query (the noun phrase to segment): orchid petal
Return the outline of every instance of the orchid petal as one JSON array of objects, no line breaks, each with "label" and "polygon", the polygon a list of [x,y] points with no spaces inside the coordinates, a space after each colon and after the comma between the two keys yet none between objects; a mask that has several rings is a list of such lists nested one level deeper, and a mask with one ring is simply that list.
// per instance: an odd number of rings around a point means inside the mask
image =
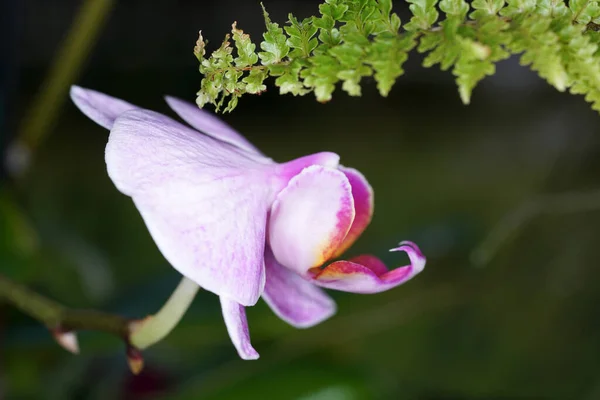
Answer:
[{"label": "orchid petal", "polygon": [[318,324],[336,313],[336,304],[324,291],[277,262],[269,248],[265,253],[266,283],[262,297],[276,315],[289,324],[297,328],[308,328]]},{"label": "orchid petal", "polygon": [[277,174],[281,179],[287,183],[304,169],[313,165],[318,165],[334,169],[338,168],[340,157],[338,154],[331,152],[320,152],[301,157],[277,166]]},{"label": "orchid petal", "polygon": [[354,201],[355,217],[351,227],[347,235],[342,243],[338,248],[333,257],[338,257],[346,251],[358,238],[370,223],[373,215],[374,205],[374,193],[372,188],[364,176],[356,169],[340,166],[339,170],[345,174],[349,181],[352,188],[352,194]]},{"label": "orchid petal", "polygon": [[231,127],[212,114],[201,109],[196,105],[174,97],[166,96],[165,99],[171,109],[190,125],[197,130],[215,138],[235,145],[240,148],[257,154],[262,155],[260,151],[245,138]]},{"label": "orchid petal", "polygon": [[345,175],[336,169],[314,165],[307,168],[291,179],[286,187],[278,195],[271,209],[269,228],[269,243],[278,262],[302,276],[312,267],[319,266],[330,258],[347,234],[354,219],[354,207],[350,185]]},{"label": "orchid petal", "polygon": [[110,130],[118,116],[125,112],[131,110],[140,108],[122,100],[107,95],[93,90],[83,88],[73,85],[70,90],[70,95],[75,105],[87,116],[95,122],[105,128]]},{"label": "orchid petal", "polygon": [[411,242],[401,242],[400,246],[390,251],[403,251],[407,253],[411,263],[407,266],[388,271],[382,261],[373,256],[360,256],[348,261],[337,261],[321,269],[316,268],[312,270],[314,283],[323,287],[343,291],[357,293],[376,293],[388,290],[408,281],[423,270],[426,260],[417,245]]},{"label": "orchid petal", "polygon": [[241,358],[247,360],[259,359],[259,355],[251,344],[249,331],[245,309],[245,307],[236,302],[221,296],[220,299],[224,321],[231,340]]},{"label": "orchid petal", "polygon": [[247,306],[255,304],[263,291],[265,281],[264,254],[267,211],[275,196],[268,184],[273,165],[258,162],[236,147],[201,134],[163,115],[147,110],[137,110],[124,113],[116,121],[106,148],[106,159],[109,176],[120,191],[132,197],[160,251],[175,269],[205,289]]}]

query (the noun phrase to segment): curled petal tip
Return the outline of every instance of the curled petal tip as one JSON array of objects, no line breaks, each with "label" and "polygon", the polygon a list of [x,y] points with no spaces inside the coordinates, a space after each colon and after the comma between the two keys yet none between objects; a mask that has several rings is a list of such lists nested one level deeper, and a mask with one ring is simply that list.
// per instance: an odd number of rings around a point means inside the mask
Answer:
[{"label": "curled petal tip", "polygon": [[143,369],[144,365],[144,361],[142,355],[140,351],[134,347],[129,346],[127,350],[127,359],[129,367],[131,371],[135,375],[140,374]]},{"label": "curled petal tip", "polygon": [[390,249],[390,251],[404,251],[400,248],[403,246],[408,246],[420,252],[420,249],[414,242],[406,240],[405,241],[401,241],[396,248]]},{"label": "curled petal tip", "polygon": [[413,246],[418,248],[418,247],[414,242],[406,240],[399,242],[399,245],[408,245]]},{"label": "curled petal tip", "polygon": [[58,330],[53,332],[53,335],[58,344],[66,350],[74,354],[79,354],[79,346],[77,337],[75,332],[70,331],[68,332],[63,332]]},{"label": "curled petal tip", "polygon": [[426,259],[418,246],[414,242],[408,241],[403,241],[399,243],[399,247],[389,250],[392,251],[402,251],[406,252],[409,257],[412,266],[414,270],[414,275],[420,272],[424,269],[426,263]]}]

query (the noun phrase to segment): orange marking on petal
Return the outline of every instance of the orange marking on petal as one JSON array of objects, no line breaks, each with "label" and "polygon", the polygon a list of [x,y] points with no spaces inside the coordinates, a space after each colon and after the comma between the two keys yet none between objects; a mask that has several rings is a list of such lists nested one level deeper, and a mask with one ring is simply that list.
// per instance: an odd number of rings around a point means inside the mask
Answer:
[{"label": "orange marking on petal", "polygon": [[334,253],[333,252],[332,257],[338,257],[351,247],[370,223],[373,215],[374,207],[374,193],[366,178],[357,170],[340,166],[338,169],[346,175],[351,185],[355,211],[355,217],[348,233]]},{"label": "orange marking on petal", "polygon": [[317,246],[315,261],[312,267],[318,267],[322,265],[327,261],[334,257],[342,244],[346,239],[351,229],[352,224],[355,219],[355,213],[351,198],[349,202],[345,202],[338,212],[337,215],[337,222],[336,227],[327,240],[323,241],[321,245]]}]

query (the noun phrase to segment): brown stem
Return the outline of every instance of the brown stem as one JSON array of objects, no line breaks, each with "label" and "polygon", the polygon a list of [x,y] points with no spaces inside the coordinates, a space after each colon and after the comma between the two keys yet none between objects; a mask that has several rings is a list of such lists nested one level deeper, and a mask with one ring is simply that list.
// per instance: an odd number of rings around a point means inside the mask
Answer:
[{"label": "brown stem", "polygon": [[120,337],[127,341],[130,333],[130,321],[122,316],[91,310],[70,309],[46,297],[41,295],[22,285],[0,274],[0,301],[5,301],[44,324],[54,333],[59,332],[68,332],[82,330],[92,330],[105,332]]}]

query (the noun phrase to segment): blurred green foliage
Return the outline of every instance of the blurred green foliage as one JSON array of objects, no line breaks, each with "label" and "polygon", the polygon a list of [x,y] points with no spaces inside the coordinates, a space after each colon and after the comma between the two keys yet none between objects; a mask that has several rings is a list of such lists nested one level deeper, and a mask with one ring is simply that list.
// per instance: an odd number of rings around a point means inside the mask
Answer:
[{"label": "blurred green foliage", "polygon": [[[598,246],[600,211],[536,215],[521,226],[484,265],[474,265],[471,256],[505,214],[540,194],[597,191],[600,168],[600,121],[582,100],[539,88],[535,75],[520,75],[510,62],[500,65],[496,81],[482,87],[479,100],[467,109],[457,101],[454,86],[427,75],[399,86],[386,100],[379,97],[375,81],[365,80],[361,100],[339,96],[326,106],[301,98],[282,98],[270,93],[249,100],[226,120],[270,156],[281,161],[326,149],[341,154],[343,164],[363,171],[375,189],[376,205],[373,223],[348,254],[374,253],[393,266],[407,261],[385,251],[403,238],[416,241],[428,257],[428,266],[417,279],[391,292],[366,296],[331,292],[339,306],[339,314],[310,330],[295,330],[280,320],[262,303],[247,310],[253,341],[262,358],[253,362],[239,360],[226,332],[216,296],[201,292],[183,321],[167,339],[145,352],[147,367],[137,378],[127,370],[121,340],[98,333],[81,333],[81,355],[71,355],[57,345],[43,326],[1,303],[0,308],[0,397],[11,399],[327,399],[331,400],[380,399],[595,399],[600,397],[600,342]],[[97,308],[135,318],[157,311],[180,279],[159,253],[130,199],[117,192],[106,174],[103,153],[108,134],[69,105],[34,157],[30,171],[18,185],[0,187],[0,259],[2,272],[69,306]],[[163,90],[190,97],[197,82],[195,70],[166,64],[140,68],[88,69],[82,84],[168,114],[160,99]],[[24,71],[21,105],[29,104],[41,71]],[[301,26],[296,50],[312,46]],[[131,49],[111,38],[110,50]],[[141,47],[146,37],[132,41]]]}]

